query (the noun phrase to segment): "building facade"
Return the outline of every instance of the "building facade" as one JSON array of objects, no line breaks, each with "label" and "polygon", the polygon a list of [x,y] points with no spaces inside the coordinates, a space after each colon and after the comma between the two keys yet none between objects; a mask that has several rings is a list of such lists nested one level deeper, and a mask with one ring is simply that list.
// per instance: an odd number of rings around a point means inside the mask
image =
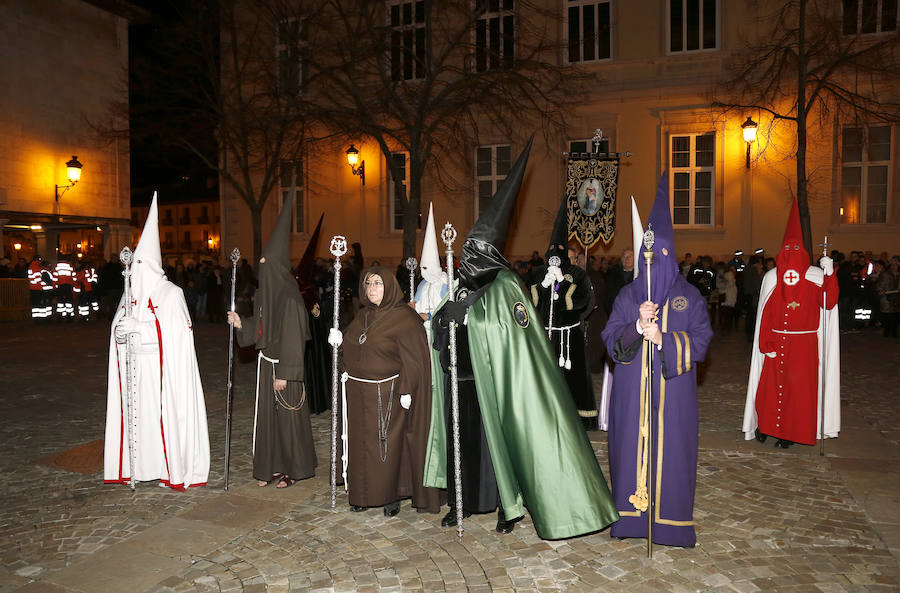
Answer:
[{"label": "building facade", "polygon": [[[512,0],[486,2],[485,26],[511,44],[495,47],[497,56],[515,50],[519,21],[543,18],[543,28],[553,37],[547,59],[576,66],[589,74],[593,83],[562,132],[546,132],[539,122],[523,120],[514,138],[482,130],[475,144],[458,147],[463,164],[453,177],[463,181],[448,189],[427,171],[423,184],[422,211],[432,200],[438,224],[450,221],[463,238],[531,133],[538,132],[506,248],[510,260],[544,252],[566,179],[566,152],[580,152],[600,128],[609,151],[623,153],[618,174],[617,229],[611,241],[594,245],[590,255],[618,255],[631,244],[631,194],[644,218],[649,214],[659,177],[668,170],[677,250],[727,260],[736,249],[778,251],[796,187],[796,131],[764,109],[724,110],[713,103],[730,89],[722,88],[726,69],[736,52],[770,34],[771,19],[762,18],[779,2],[744,3],[721,0],[546,0],[528,5]],[[856,119],[852,124],[834,117],[812,119],[808,128],[809,207],[814,245],[827,239],[835,249],[900,252],[900,125]],[[366,262],[399,263],[402,250],[401,214],[394,201],[393,182],[380,146],[372,138],[348,137],[343,144],[321,142],[288,167],[299,171],[293,256],[298,258],[320,213],[325,213],[324,236],[339,234],[362,244]],[[896,0],[879,0],[877,14],[863,9],[863,2],[831,3],[842,16],[843,34],[867,43],[889,40],[897,52],[898,13]],[[226,181],[221,180],[222,246],[250,253],[252,242],[249,211]],[[411,16],[396,25],[398,43],[403,43],[403,31],[416,28],[419,0],[387,0],[385,13]],[[268,236],[290,183],[283,180],[267,203],[263,219],[263,240]],[[349,168],[344,150],[352,141],[365,165],[365,185]],[[758,124],[756,140],[747,147],[741,126],[749,117]],[[416,52],[416,40],[392,58]],[[328,257],[328,240],[318,245],[317,254]],[[390,157],[403,164],[408,155],[399,150]],[[273,54],[285,45],[273,34]],[[880,90],[898,97],[895,85]],[[546,12],[534,15],[535,5]]]},{"label": "building facade", "polygon": [[[159,223],[160,245],[164,261],[171,265],[193,261],[197,262],[206,259],[219,261],[220,228],[219,202],[215,199],[201,201],[164,201],[159,204]],[[139,240],[150,206],[131,206],[131,223],[133,230],[130,243],[135,246]]]},{"label": "building facade", "polygon": [[[127,103],[128,41],[128,21],[141,16],[143,12],[125,2],[70,0],[15,0],[0,4],[0,55],[4,55],[0,110],[0,255],[30,259],[36,253],[53,262],[59,254],[82,258],[116,257],[130,235],[129,147],[127,138],[109,138],[96,131],[103,128],[128,131],[127,118],[117,114],[111,105]],[[75,158],[82,166],[80,179],[72,185],[67,174],[67,164]]]}]

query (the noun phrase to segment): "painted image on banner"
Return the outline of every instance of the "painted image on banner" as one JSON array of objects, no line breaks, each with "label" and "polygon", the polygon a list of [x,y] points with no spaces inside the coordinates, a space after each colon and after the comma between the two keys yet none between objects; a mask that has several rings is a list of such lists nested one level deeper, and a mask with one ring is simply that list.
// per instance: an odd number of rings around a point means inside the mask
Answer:
[{"label": "painted image on banner", "polygon": [[582,213],[586,216],[593,216],[599,211],[603,198],[602,190],[599,181],[595,178],[589,178],[582,182],[577,193],[577,200]]}]

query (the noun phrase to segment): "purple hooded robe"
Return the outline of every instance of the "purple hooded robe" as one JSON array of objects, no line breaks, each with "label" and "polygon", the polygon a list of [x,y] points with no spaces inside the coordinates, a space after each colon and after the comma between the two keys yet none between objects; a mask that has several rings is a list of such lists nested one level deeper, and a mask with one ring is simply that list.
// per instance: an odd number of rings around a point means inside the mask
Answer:
[{"label": "purple hooded robe", "polygon": [[[663,174],[647,226],[654,232],[653,259],[650,269],[652,301],[659,305],[659,326],[663,336],[661,349],[643,339],[636,327],[640,305],[647,300],[646,266],[643,247],[634,265],[640,267],[637,279],[623,288],[616,299],[607,325],[602,334],[604,342],[616,362],[609,419],[609,455],[612,492],[621,518],[611,528],[612,537],[647,537],[648,522],[646,511],[639,510],[632,501],[635,493],[645,487],[653,514],[653,543],[691,548],[696,542],[693,515],[698,443],[698,417],[696,363],[704,358],[712,333],[704,297],[679,274],[668,197],[668,176]],[[641,438],[639,427],[643,410],[642,391],[648,383],[652,386],[652,442]],[[645,362],[648,351],[653,351],[650,373]]]}]

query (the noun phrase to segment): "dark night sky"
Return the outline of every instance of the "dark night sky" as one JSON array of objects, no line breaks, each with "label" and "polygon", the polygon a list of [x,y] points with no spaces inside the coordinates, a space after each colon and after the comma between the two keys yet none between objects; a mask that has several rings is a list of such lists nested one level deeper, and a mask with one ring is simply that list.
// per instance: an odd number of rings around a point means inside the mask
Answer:
[{"label": "dark night sky", "polygon": [[[172,139],[186,131],[171,118],[167,117],[167,110],[155,104],[156,96],[142,88],[160,88],[161,80],[160,71],[152,66],[162,63],[157,53],[163,39],[171,38],[171,33],[182,21],[182,14],[187,3],[182,0],[131,0],[134,4],[148,11],[150,15],[149,21],[132,23],[129,30],[131,87],[130,92],[131,120],[131,192],[133,205],[149,204],[153,190],[159,190],[161,202],[189,200],[215,199],[218,194],[216,184],[210,185],[210,179],[215,182],[216,176],[199,158],[183,148],[176,147]],[[194,136],[194,138],[214,149],[211,135]],[[148,75],[142,83],[137,83],[136,72]],[[163,61],[179,63],[171,57]],[[146,113],[153,110],[152,117]],[[164,66],[171,69],[172,63]]]}]

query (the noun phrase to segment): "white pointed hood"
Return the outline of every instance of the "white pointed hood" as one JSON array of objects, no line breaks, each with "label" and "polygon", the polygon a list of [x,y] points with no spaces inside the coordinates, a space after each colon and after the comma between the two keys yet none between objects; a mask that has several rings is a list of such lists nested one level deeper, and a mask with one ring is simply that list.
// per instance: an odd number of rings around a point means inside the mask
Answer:
[{"label": "white pointed hood", "polygon": [[161,251],[159,238],[157,194],[155,191],[145,224],[137,246],[134,251],[133,258],[131,281],[131,289],[134,300],[141,305],[146,303],[157,284],[166,280],[162,265]]},{"label": "white pointed hood", "polygon": [[632,214],[632,223],[634,263],[634,269],[633,273],[635,279],[638,275],[639,267],[637,258],[643,243],[643,227],[633,195],[631,196]]},{"label": "white pointed hood", "polygon": [[429,203],[429,213],[425,232],[420,264],[420,271],[423,278],[429,283],[437,283],[441,282],[441,268],[433,215],[433,204]]}]

